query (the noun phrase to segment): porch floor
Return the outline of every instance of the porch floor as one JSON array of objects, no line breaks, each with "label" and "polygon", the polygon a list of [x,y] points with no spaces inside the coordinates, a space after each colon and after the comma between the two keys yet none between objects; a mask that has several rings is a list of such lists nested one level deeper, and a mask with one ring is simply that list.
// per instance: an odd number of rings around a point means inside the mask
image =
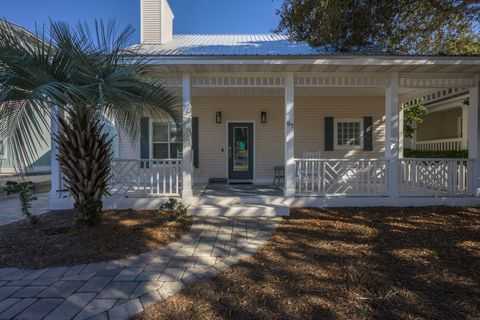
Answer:
[{"label": "porch floor", "polygon": [[265,185],[243,184],[207,184],[209,185],[197,186],[194,189],[194,195],[204,197],[253,197],[266,196],[283,197],[284,194],[283,189],[278,186],[272,185]]}]

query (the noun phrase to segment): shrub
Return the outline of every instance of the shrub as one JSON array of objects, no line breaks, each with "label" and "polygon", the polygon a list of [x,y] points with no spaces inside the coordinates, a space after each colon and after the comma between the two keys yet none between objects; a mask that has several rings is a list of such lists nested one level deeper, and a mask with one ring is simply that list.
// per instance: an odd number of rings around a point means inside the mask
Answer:
[{"label": "shrub", "polygon": [[404,152],[404,157],[409,158],[468,158],[468,150],[464,150],[456,151],[458,150],[440,151],[425,151],[405,149]]},{"label": "shrub", "polygon": [[184,215],[187,213],[188,206],[186,206],[180,201],[174,198],[169,198],[160,208],[160,209],[165,211],[172,212],[179,216]]},{"label": "shrub", "polygon": [[32,224],[38,224],[38,217],[32,214],[30,211],[33,201],[38,200],[33,194],[34,189],[34,185],[32,181],[21,182],[7,181],[5,190],[8,195],[18,194],[21,206],[21,211],[29,220]]}]

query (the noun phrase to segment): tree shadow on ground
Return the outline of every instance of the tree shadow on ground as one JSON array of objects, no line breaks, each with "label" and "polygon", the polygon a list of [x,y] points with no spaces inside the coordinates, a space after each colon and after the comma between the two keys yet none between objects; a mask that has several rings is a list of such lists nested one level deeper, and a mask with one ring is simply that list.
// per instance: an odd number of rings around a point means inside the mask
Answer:
[{"label": "tree shadow on ground", "polygon": [[393,208],[303,209],[293,210],[291,217],[284,220],[267,244],[252,257],[211,279],[198,282],[180,293],[149,308],[135,319],[423,319],[479,319],[480,312],[480,208],[457,208],[429,207],[425,208]]},{"label": "tree shadow on ground", "polygon": [[32,225],[25,220],[0,227],[0,267],[39,268],[62,266],[68,266],[85,263],[106,261],[123,258],[143,253],[166,245],[175,241],[190,229],[192,218],[185,216],[179,217],[173,213],[158,211],[137,211],[129,210],[105,212],[101,223],[91,228],[75,226],[74,211],[52,212],[41,216],[38,225]]}]

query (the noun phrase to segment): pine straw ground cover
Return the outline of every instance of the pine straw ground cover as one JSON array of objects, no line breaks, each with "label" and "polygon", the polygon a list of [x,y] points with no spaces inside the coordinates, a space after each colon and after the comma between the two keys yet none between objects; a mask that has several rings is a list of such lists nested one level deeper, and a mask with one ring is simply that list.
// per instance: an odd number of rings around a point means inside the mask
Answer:
[{"label": "pine straw ground cover", "polygon": [[73,212],[69,211],[53,212],[39,216],[39,225],[32,225],[26,220],[21,221],[0,227],[0,267],[41,268],[56,266],[64,266],[123,258],[161,247],[178,239],[183,234],[188,231],[191,225],[191,217],[185,216],[178,216],[173,213],[158,211],[111,211],[105,212],[101,224],[91,228],[80,228],[75,226]]},{"label": "pine straw ground cover", "polygon": [[149,308],[134,319],[381,319],[480,319],[480,208],[437,208],[397,208],[306,209],[292,210],[292,215],[281,224],[269,242],[252,257],[211,279],[198,282],[185,290]]}]

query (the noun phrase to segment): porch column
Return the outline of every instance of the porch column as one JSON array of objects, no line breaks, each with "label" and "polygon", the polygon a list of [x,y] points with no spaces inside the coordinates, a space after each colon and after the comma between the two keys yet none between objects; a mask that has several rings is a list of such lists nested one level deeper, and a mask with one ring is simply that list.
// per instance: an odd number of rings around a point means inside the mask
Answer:
[{"label": "porch column", "polygon": [[400,118],[401,118],[399,110],[399,74],[394,72],[391,76],[390,86],[386,89],[385,100],[385,159],[389,162],[388,181],[389,193],[391,197],[398,197],[400,192],[399,184],[400,148],[401,146],[400,141],[400,134],[404,131],[400,129]]},{"label": "porch column", "polygon": [[183,76],[183,145],[182,179],[182,197],[188,197],[193,195],[192,188],[192,173],[193,169],[192,144],[192,116],[191,93],[191,78],[189,73],[184,73]]},{"label": "porch column", "polygon": [[286,197],[295,196],[295,171],[294,148],[294,95],[295,77],[293,72],[291,72],[286,74],[285,83],[285,191],[284,193]]},{"label": "porch column", "polygon": [[398,126],[398,132],[399,130],[398,137],[399,137],[398,142],[398,150],[399,158],[403,158],[404,154],[405,143],[404,130],[404,109],[399,106],[400,111],[399,109]]},{"label": "porch column", "polygon": [[468,150],[468,114],[469,110],[468,106],[464,105],[462,107],[462,124],[461,122],[462,127],[461,132],[462,134],[461,139],[462,137],[461,149],[466,150]]},{"label": "porch column", "polygon": [[476,81],[476,86],[470,88],[469,93],[470,101],[469,99],[468,114],[468,138],[468,151],[470,160],[474,160],[475,166],[473,174],[469,176],[474,177],[473,185],[475,195],[479,196],[480,180],[480,151],[479,144],[480,140],[479,121],[480,121],[479,106],[480,101],[479,100],[480,92],[479,79],[477,76]]},{"label": "porch column", "polygon": [[58,191],[62,189],[63,187],[61,172],[59,163],[57,159],[58,151],[58,144],[53,137],[59,133],[59,124],[57,116],[63,116],[63,110],[61,110],[57,107],[52,107],[51,118],[51,179],[50,202],[50,209],[54,210],[57,209],[56,207],[55,201],[59,199],[60,194]]}]

